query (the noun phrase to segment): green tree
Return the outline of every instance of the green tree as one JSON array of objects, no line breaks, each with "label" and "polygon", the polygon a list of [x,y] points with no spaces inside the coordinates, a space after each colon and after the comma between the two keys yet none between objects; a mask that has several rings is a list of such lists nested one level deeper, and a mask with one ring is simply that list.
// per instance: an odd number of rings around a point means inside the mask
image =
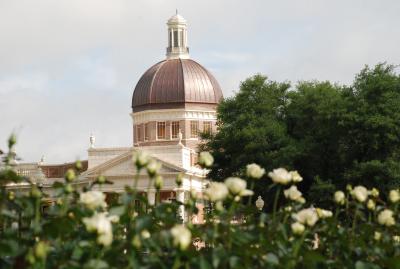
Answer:
[{"label": "green tree", "polygon": [[[215,164],[210,173],[211,178],[221,180],[229,176],[242,174],[246,164],[254,162],[260,164],[268,170],[282,166],[288,169],[300,170],[304,178],[303,191],[307,191],[308,197],[311,201],[323,200],[331,195],[335,187],[343,188],[347,184],[363,184],[367,186],[377,186],[384,190],[399,186],[400,180],[400,76],[396,74],[394,65],[379,64],[373,68],[365,67],[356,77],[352,86],[342,86],[328,82],[311,81],[299,82],[292,91],[288,82],[281,83],[272,81],[260,75],[253,76],[242,83],[239,92],[234,96],[223,101],[218,108],[218,133],[210,137],[202,149],[211,151],[215,158]],[[258,193],[265,194],[264,186],[257,186]]]}]

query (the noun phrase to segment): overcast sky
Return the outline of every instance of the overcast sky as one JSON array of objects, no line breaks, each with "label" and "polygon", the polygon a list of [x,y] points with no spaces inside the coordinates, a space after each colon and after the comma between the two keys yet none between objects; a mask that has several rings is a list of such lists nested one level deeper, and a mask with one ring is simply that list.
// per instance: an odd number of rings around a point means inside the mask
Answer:
[{"label": "overcast sky", "polygon": [[4,150],[8,135],[14,131],[18,136],[17,152],[26,161],[39,161],[44,154],[48,163],[73,161],[77,158],[86,159],[90,133],[95,133],[97,146],[131,146],[132,124],[130,116],[132,91],[143,72],[153,64],[165,58],[166,35],[166,21],[177,9],[188,21],[188,40],[192,57],[212,72],[219,81],[226,97],[237,91],[240,82],[250,75],[261,73],[274,80],[295,82],[299,80],[315,79],[350,84],[356,74],[365,64],[372,65],[384,61],[400,65],[400,1],[366,1],[308,1],[304,0],[268,1],[204,0],[200,1],[144,0],[34,0],[0,0],[0,148]]}]

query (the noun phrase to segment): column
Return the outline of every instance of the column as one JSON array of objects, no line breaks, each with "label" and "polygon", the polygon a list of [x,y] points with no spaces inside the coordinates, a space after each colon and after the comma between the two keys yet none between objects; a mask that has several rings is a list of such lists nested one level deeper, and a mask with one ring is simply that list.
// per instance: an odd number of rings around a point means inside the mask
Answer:
[{"label": "column", "polygon": [[[183,189],[177,189],[176,192],[176,200],[179,202],[184,203],[185,201],[184,199],[185,193]],[[178,212],[181,217],[185,223],[185,213],[184,206],[180,204]]]},{"label": "column", "polygon": [[156,196],[156,190],[154,189],[149,189],[147,193],[147,197],[149,205],[153,206],[154,204],[155,206]]}]

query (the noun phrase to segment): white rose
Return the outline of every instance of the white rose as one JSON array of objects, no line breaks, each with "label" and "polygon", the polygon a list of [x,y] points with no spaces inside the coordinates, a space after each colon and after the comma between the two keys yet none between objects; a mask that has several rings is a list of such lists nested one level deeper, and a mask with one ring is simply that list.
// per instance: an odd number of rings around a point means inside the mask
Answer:
[{"label": "white rose", "polygon": [[393,217],[393,211],[392,211],[388,209],[385,209],[379,213],[378,218],[378,223],[382,225],[389,226],[391,226],[395,224],[395,221]]},{"label": "white rose", "polygon": [[158,162],[154,160],[153,160],[149,162],[146,167],[147,171],[147,173],[148,173],[150,177],[154,177],[158,173],[161,168],[161,164]]},{"label": "white rose", "polygon": [[211,167],[214,161],[214,159],[212,155],[208,152],[201,152],[199,156],[199,164],[204,167]]},{"label": "white rose", "polygon": [[147,239],[151,237],[151,235],[149,231],[145,229],[141,232],[141,236],[143,239]]},{"label": "white rose", "polygon": [[391,190],[389,193],[389,200],[393,203],[395,203],[399,201],[400,199],[400,194],[398,190]]},{"label": "white rose", "polygon": [[230,192],[235,196],[237,195],[240,196],[246,196],[253,195],[253,191],[249,190],[246,189],[247,183],[246,181],[240,178],[236,177],[230,177],[225,180],[225,184]]},{"label": "white rose", "polygon": [[227,187],[224,183],[218,182],[211,182],[209,186],[205,191],[205,196],[209,198],[209,200],[214,201],[221,201],[225,200],[229,193],[229,191]]},{"label": "white rose", "polygon": [[368,190],[363,186],[356,186],[351,192],[352,196],[358,201],[361,202],[365,202],[368,197]]},{"label": "white rose", "polygon": [[110,217],[107,217],[107,213],[102,212],[104,213],[97,213],[90,217],[83,218],[82,220],[88,232],[96,232],[98,236],[97,238],[97,242],[102,245],[107,246],[111,244],[112,242],[113,237],[112,232],[112,227],[110,219]]},{"label": "white rose", "polygon": [[342,205],[345,203],[345,196],[344,192],[340,191],[336,191],[334,195],[334,200],[337,204]]},{"label": "white rose", "polygon": [[293,214],[293,218],[297,221],[303,224],[305,224],[309,226],[314,226],[315,224],[318,220],[318,216],[315,209],[313,208],[306,208],[308,209],[303,209],[297,213],[295,214]]},{"label": "white rose", "polygon": [[302,196],[302,194],[297,188],[295,185],[293,185],[288,189],[284,190],[284,196],[288,199],[295,201],[299,201]]},{"label": "white rose", "polygon": [[292,177],[292,181],[296,183],[299,182],[301,182],[303,179],[298,172],[299,171],[290,171],[290,173]]},{"label": "white rose", "polygon": [[275,183],[286,185],[291,182],[292,178],[292,176],[286,169],[282,168],[277,168],[279,169],[274,169],[273,171],[268,173],[268,175],[272,180]]},{"label": "white rose", "polygon": [[134,163],[138,168],[142,168],[146,166],[150,160],[150,156],[146,153],[141,151],[136,151],[133,153],[133,157],[132,159]]},{"label": "white rose", "polygon": [[332,211],[327,210],[319,208],[316,209],[316,210],[318,217],[322,219],[327,218],[329,218],[333,216],[333,215]]},{"label": "white rose", "polygon": [[255,179],[260,179],[265,173],[265,169],[261,168],[260,166],[254,163],[253,163],[246,166],[246,173],[247,177]]},{"label": "white rose", "polygon": [[188,247],[191,243],[191,238],[192,236],[190,230],[185,227],[186,226],[180,225],[175,225],[171,230],[171,234],[173,238],[173,244],[183,250],[187,249]]},{"label": "white rose", "polygon": [[294,222],[296,223],[291,224],[291,228],[293,233],[299,235],[300,235],[304,232],[305,228],[306,227],[302,224],[298,222]]},{"label": "white rose", "polygon": [[79,198],[80,203],[84,204],[86,207],[93,210],[100,207],[104,208],[108,206],[107,205],[105,201],[105,196],[102,192],[98,191],[90,191],[86,192],[80,193],[80,200]]}]

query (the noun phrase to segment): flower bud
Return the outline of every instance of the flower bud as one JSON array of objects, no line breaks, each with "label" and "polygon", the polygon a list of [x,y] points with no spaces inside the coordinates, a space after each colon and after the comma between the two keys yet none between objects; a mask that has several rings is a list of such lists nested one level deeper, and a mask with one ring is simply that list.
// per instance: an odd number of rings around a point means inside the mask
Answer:
[{"label": "flower bud", "polygon": [[36,198],[40,198],[42,195],[41,191],[35,186],[33,186],[30,193],[31,197]]},{"label": "flower bud", "polygon": [[175,181],[178,187],[181,187],[183,182],[183,175],[184,174],[180,173],[176,176],[176,180]]},{"label": "flower bud", "polygon": [[65,189],[64,189],[66,193],[71,193],[75,190],[74,189],[71,184],[67,184],[65,187]]},{"label": "flower bud", "polygon": [[65,174],[65,178],[67,182],[71,182],[75,180],[76,177],[75,172],[73,169],[68,169],[66,173]]},{"label": "flower bud", "polygon": [[12,191],[11,190],[8,194],[8,199],[12,201],[13,200],[15,199],[15,193]]},{"label": "flower bud", "polygon": [[79,160],[78,159],[75,163],[75,168],[79,171],[81,171],[83,167],[81,161]]},{"label": "flower bud", "polygon": [[150,160],[150,157],[146,153],[139,151],[135,151],[133,155],[133,161],[137,168],[140,169],[146,166]]},{"label": "flower bud", "polygon": [[370,199],[369,199],[367,203],[367,208],[372,211],[375,210],[376,205],[374,201]]},{"label": "flower bud", "polygon": [[208,152],[201,152],[199,156],[199,163],[201,166],[206,168],[211,167],[214,161],[214,159],[212,155]]},{"label": "flower bud", "polygon": [[161,168],[161,164],[156,161],[153,160],[149,162],[146,167],[148,175],[151,177],[154,177],[157,173],[158,175],[158,173]]},{"label": "flower bud", "polygon": [[391,190],[389,193],[389,200],[393,203],[395,203],[399,201],[400,199],[400,194],[398,190]]},{"label": "flower bud", "polygon": [[162,177],[158,175],[159,176],[156,176],[154,183],[154,187],[158,190],[160,190],[163,186],[163,181]]},{"label": "flower bud", "polygon": [[379,190],[375,188],[374,188],[370,191],[370,195],[375,198],[379,197]]},{"label": "flower bud", "polygon": [[97,177],[97,182],[100,184],[104,184],[106,181],[106,177],[102,175],[101,175]]},{"label": "flower bud", "polygon": [[42,241],[40,241],[35,245],[34,249],[34,253],[37,259],[44,260],[47,256],[48,250],[49,252],[49,248],[48,244]]},{"label": "flower bud", "polygon": [[8,140],[8,146],[10,149],[13,148],[14,144],[15,145],[17,141],[16,136],[15,134],[11,134],[11,135]]},{"label": "flower bud", "polygon": [[379,241],[380,241],[380,240],[382,236],[383,235],[379,232],[375,231],[374,234],[374,240]]},{"label": "flower bud", "polygon": [[346,186],[346,190],[350,192],[351,192],[353,188],[352,185],[348,184]]},{"label": "flower bud", "polygon": [[297,235],[301,235],[305,230],[305,226],[302,224],[298,222],[296,222],[291,225],[292,232]]},{"label": "flower bud", "polygon": [[334,200],[337,204],[342,205],[344,205],[345,201],[345,194],[341,191],[336,191],[334,195]]}]

